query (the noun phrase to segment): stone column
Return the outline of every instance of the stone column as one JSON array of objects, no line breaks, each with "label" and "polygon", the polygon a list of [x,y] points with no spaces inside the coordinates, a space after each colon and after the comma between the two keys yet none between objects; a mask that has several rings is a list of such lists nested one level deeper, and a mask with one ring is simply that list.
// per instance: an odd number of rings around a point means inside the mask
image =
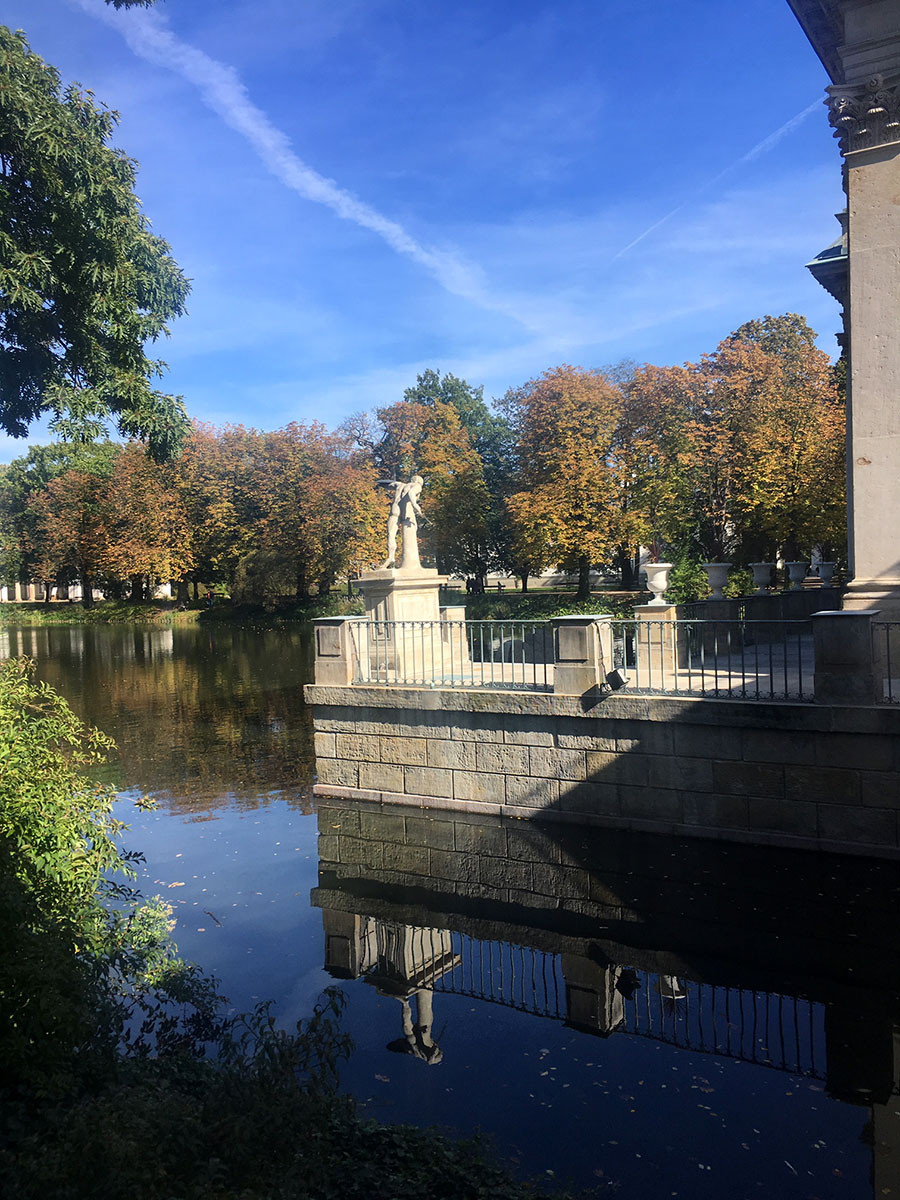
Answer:
[{"label": "stone column", "polygon": [[842,41],[834,48],[841,67],[835,84],[827,89],[830,118],[844,154],[848,213],[849,291],[845,320],[849,336],[848,411],[848,533],[852,579],[843,607],[853,610],[880,608],[886,616],[900,614],[900,509],[900,323],[896,314],[900,289],[900,28],[896,0],[850,0],[840,6]]}]

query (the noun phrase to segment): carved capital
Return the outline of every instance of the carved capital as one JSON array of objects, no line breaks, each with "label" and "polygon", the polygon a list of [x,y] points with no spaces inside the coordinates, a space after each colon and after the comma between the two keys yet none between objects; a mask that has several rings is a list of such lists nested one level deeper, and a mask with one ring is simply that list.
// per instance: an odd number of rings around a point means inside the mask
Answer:
[{"label": "carved capital", "polygon": [[875,75],[861,84],[832,86],[827,88],[829,117],[844,154],[855,151],[900,142],[900,78]]}]

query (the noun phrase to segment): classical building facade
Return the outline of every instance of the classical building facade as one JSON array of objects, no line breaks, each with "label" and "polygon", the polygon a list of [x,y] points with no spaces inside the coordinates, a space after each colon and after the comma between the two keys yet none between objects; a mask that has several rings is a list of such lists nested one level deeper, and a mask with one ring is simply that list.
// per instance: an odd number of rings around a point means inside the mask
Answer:
[{"label": "classical building facade", "polygon": [[896,0],[787,0],[833,82],[826,90],[829,116],[843,156],[847,211],[842,215],[843,245],[830,248],[809,265],[814,274],[842,304],[848,360],[848,532],[852,579],[843,607],[851,609],[881,609],[885,615],[900,615],[900,2]]}]

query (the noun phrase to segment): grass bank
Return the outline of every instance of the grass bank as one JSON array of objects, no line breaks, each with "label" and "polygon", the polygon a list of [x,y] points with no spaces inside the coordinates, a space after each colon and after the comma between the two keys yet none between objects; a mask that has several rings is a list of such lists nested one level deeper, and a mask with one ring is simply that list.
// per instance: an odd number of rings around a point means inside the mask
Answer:
[{"label": "grass bank", "polygon": [[46,605],[41,602],[9,602],[0,604],[0,625],[53,625],[98,623],[133,624],[188,623],[196,621],[201,614],[201,609],[181,609],[173,602],[157,601],[139,604],[111,600],[98,602],[87,608],[80,602],[59,601]]},{"label": "grass bank", "polygon": [[[342,615],[362,615],[364,607],[361,597],[336,594],[268,608],[258,605],[233,603],[227,600],[218,600],[211,606],[196,602],[183,607],[172,600],[136,604],[126,601],[99,601],[87,608],[80,602],[21,602],[0,604],[0,625],[131,624],[135,625],[156,624],[227,623],[270,627],[309,621],[318,617]],[[589,600],[580,601],[570,592],[507,593],[478,595],[450,592],[441,597],[444,605],[464,605],[470,620],[537,620],[580,613],[609,613],[619,616],[629,616],[640,593],[618,592],[594,593]]]}]

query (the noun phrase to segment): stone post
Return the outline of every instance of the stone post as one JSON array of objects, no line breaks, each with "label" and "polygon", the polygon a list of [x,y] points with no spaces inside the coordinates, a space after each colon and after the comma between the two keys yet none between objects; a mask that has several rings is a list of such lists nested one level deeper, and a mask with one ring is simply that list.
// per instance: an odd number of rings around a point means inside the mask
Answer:
[{"label": "stone post", "polygon": [[564,953],[561,957],[562,974],[565,982],[566,1026],[606,1037],[625,1024],[624,996],[615,987],[621,968],[612,964],[605,967],[583,956]]},{"label": "stone post", "polygon": [[643,687],[656,687],[667,691],[675,686],[679,659],[684,657],[687,648],[679,645],[676,625],[677,609],[676,605],[654,606],[649,604],[635,607],[637,669],[639,685]]},{"label": "stone post", "polygon": [[314,619],[315,660],[314,677],[316,685],[335,686],[347,686],[353,682],[360,662],[367,664],[368,655],[359,655],[358,648],[354,646],[352,633],[354,624],[364,623],[364,619],[357,617],[332,617]]},{"label": "stone post", "polygon": [[554,671],[554,693],[580,696],[592,691],[597,691],[604,684],[607,672],[612,666],[611,618],[607,616],[574,615],[553,618],[553,626],[555,666]]},{"label": "stone post", "polygon": [[447,606],[440,609],[441,629],[441,636],[443,647],[441,662],[443,673],[455,676],[471,672],[472,666],[465,624],[466,618],[466,609],[464,605]]},{"label": "stone post", "polygon": [[814,698],[816,703],[844,705],[850,704],[871,705],[881,698],[883,683],[873,651],[872,622],[878,610],[860,611],[839,610],[814,613],[811,618],[814,646]]}]

